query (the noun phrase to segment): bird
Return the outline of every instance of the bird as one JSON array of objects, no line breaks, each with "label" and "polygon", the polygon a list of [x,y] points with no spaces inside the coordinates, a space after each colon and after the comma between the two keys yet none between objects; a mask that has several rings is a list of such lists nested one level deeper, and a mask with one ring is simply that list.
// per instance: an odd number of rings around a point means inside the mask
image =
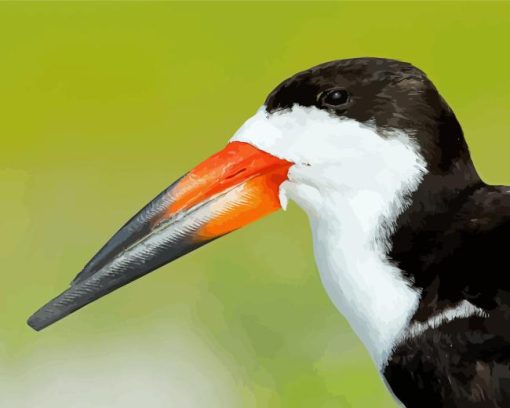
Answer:
[{"label": "bird", "polygon": [[259,109],[235,132],[224,149],[211,156],[172,184],[128,221],[75,277],[69,288],[34,313],[27,322],[33,329],[40,330],[101,297],[210,242],[279,209],[286,209],[289,199],[303,209],[310,222],[317,268],[326,293],[366,348],[390,394],[404,407],[510,407],[510,279],[506,265],[508,240],[510,236],[510,187],[485,184],[476,171],[463,131],[453,111],[426,74],[409,62],[377,57],[362,57],[326,62],[293,75],[276,86]]}]

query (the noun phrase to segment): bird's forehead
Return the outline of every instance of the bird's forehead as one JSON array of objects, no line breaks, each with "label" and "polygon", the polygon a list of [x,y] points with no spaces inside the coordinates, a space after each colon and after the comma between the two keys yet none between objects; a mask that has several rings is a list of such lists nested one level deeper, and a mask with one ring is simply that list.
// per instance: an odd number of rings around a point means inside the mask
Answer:
[{"label": "bird's forehead", "polygon": [[299,73],[287,79],[277,86],[269,95],[265,104],[269,113],[276,110],[289,108],[296,104],[307,107],[312,106],[318,106],[318,95],[323,91],[334,88],[342,88],[350,91],[354,98],[360,100],[372,99],[381,94],[384,89],[390,88],[404,78],[411,77],[423,79],[421,71],[408,64],[396,62],[392,64],[387,62],[378,64],[371,61],[366,63],[362,61],[343,60],[321,65]]},{"label": "bird's forehead", "polygon": [[[408,63],[392,60],[359,58],[350,60],[342,60],[325,63],[299,73],[284,81],[271,92],[265,102],[267,112],[272,113],[278,111],[291,109],[295,106],[313,107],[323,110],[327,108],[332,115],[342,118],[348,118],[364,124],[372,124],[381,129],[403,129],[413,131],[420,127],[420,117],[435,117],[437,108],[441,108],[434,87],[422,71]],[[345,89],[350,95],[350,104],[337,110],[322,106],[320,98],[325,92],[337,88]]]}]

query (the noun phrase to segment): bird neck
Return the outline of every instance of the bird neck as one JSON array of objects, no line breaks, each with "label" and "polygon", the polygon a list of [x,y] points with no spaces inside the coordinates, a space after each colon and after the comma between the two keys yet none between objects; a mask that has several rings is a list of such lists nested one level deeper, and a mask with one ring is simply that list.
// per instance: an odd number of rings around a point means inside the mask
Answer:
[{"label": "bird neck", "polygon": [[465,197],[482,184],[471,162],[458,164],[447,174],[427,173],[403,187],[395,188],[392,200],[381,200],[381,192],[374,190],[364,190],[349,194],[330,194],[322,196],[321,211],[307,211],[312,225],[315,257],[325,289],[335,306],[344,316],[368,350],[377,366],[382,370],[393,349],[406,334],[412,320],[419,307],[424,286],[415,284],[420,279],[413,274],[420,266],[419,251],[427,246],[416,244],[416,237],[425,233],[430,229],[431,221],[445,216],[445,212],[455,211]]},{"label": "bird neck", "polygon": [[364,190],[349,194],[330,194],[322,196],[321,211],[307,211],[312,225],[315,257],[324,287],[335,306],[342,313],[365,346],[379,369],[383,369],[393,349],[408,333],[412,320],[420,305],[423,286],[416,285],[416,277],[412,272],[419,266],[414,263],[419,262],[417,255],[422,248],[415,248],[413,238],[429,228],[431,219],[444,216],[444,212],[456,208],[464,197],[482,184],[471,163],[458,166],[447,174],[428,173],[402,188],[395,188],[393,200],[381,200],[381,191]]},{"label": "bird neck", "polygon": [[383,368],[395,344],[404,333],[407,326],[418,305],[420,295],[404,277],[401,271],[389,261],[387,255],[389,248],[387,238],[390,234],[389,227],[393,221],[387,217],[387,209],[377,196],[367,192],[361,192],[348,198],[331,196],[323,202],[323,211],[317,216],[310,216],[313,233],[315,257],[323,284],[334,305],[342,313],[365,346],[379,369]]}]

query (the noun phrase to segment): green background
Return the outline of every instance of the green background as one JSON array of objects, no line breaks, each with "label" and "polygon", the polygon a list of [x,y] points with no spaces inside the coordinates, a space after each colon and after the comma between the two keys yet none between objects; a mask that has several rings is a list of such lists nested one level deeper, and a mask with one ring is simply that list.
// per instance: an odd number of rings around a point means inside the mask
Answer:
[{"label": "green background", "polygon": [[223,147],[230,136],[261,105],[267,93],[283,79],[300,70],[331,59],[365,56],[392,57],[412,62],[427,72],[456,112],[464,128],[478,169],[487,182],[510,184],[509,139],[510,80],[508,51],[510,3],[92,3],[54,3],[0,3],[0,260],[0,407],[390,407],[395,406],[362,346],[325,295],[314,265],[307,219],[295,205],[216,242],[103,299],[39,334],[23,323],[34,310],[62,289],[112,233],[148,200],[191,167]]}]

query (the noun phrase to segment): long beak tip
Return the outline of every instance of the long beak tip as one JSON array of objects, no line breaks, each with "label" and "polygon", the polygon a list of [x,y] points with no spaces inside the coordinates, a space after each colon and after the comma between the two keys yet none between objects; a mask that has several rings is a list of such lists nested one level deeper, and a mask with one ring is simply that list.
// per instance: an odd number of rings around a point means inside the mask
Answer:
[{"label": "long beak tip", "polygon": [[31,316],[29,317],[27,321],[27,325],[36,331],[40,331],[44,328],[46,327],[38,316],[38,311]]}]

